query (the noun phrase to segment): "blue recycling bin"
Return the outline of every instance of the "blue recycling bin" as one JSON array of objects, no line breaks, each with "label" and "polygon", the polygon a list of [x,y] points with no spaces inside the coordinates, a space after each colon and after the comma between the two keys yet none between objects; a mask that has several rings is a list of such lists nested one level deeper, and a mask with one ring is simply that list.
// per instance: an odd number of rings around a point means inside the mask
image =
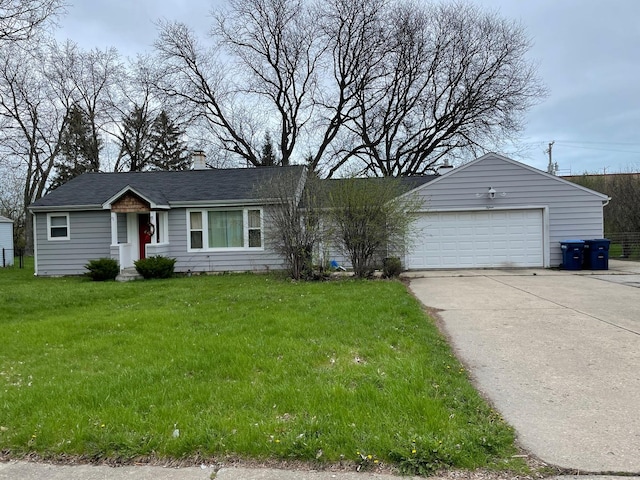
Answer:
[{"label": "blue recycling bin", "polygon": [[585,245],[585,241],[575,239],[577,240],[567,240],[561,241],[562,259],[562,268],[569,270],[581,270],[583,263],[583,257]]},{"label": "blue recycling bin", "polygon": [[585,269],[598,270],[608,270],[608,256],[610,243],[610,239],[592,239],[585,241],[584,258],[583,264]]}]

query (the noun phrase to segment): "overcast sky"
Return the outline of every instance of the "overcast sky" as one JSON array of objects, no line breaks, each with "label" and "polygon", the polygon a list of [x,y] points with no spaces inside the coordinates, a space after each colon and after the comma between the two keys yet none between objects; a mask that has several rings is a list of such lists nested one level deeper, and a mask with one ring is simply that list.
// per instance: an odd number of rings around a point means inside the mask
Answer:
[{"label": "overcast sky", "polygon": [[[544,101],[529,112],[519,151],[499,152],[545,171],[548,163],[547,149],[549,142],[554,141],[553,160],[559,164],[559,174],[598,172],[640,171],[640,0],[469,0],[487,8],[497,10],[505,17],[521,21],[534,43],[529,58],[538,65],[539,74],[551,93]],[[211,6],[225,0],[71,0],[67,15],[60,19],[59,39],[69,38],[87,49],[114,46],[125,56],[135,57],[138,52],[151,51],[157,32],[154,22],[160,18],[183,21],[205,36],[209,27]]]}]

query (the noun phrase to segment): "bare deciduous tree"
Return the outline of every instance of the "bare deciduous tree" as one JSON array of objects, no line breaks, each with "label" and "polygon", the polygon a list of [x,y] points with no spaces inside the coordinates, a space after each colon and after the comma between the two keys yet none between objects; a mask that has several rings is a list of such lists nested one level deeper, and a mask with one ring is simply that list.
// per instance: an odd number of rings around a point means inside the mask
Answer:
[{"label": "bare deciduous tree", "polygon": [[[97,146],[100,142],[100,137],[106,130],[107,125],[111,123],[114,116],[114,98],[119,82],[126,77],[126,73],[117,50],[110,48],[103,51],[97,49],[86,51],[81,49],[74,42],[68,41],[61,45],[54,43],[50,47],[51,53],[47,75],[54,86],[60,98],[68,99],[86,115],[90,126],[92,142]],[[96,148],[94,158],[90,159],[97,169],[100,165],[100,159]]]},{"label": "bare deciduous tree", "polygon": [[417,197],[402,194],[407,192],[398,178],[349,178],[337,180],[327,180],[331,184],[328,189],[327,216],[331,225],[333,243],[350,260],[355,276],[362,278],[369,277],[382,263],[383,258],[391,255],[401,256],[406,249],[410,247],[414,236],[412,227],[420,202]]},{"label": "bare deciduous tree", "polygon": [[312,173],[303,173],[302,177],[297,172],[291,172],[274,178],[269,184],[259,186],[261,196],[268,199],[271,204],[265,211],[267,229],[266,234],[268,240],[275,250],[284,260],[289,276],[296,280],[308,278],[313,274],[312,258],[314,250],[325,237],[325,233],[322,218],[322,210],[324,199],[321,193],[320,180]]},{"label": "bare deciduous tree", "polygon": [[29,40],[48,21],[63,11],[64,4],[64,0],[0,0],[0,42],[18,42]]},{"label": "bare deciduous tree", "polygon": [[193,31],[183,24],[176,22],[160,22],[160,36],[155,44],[164,68],[158,78],[156,86],[168,101],[173,101],[174,106],[184,105],[191,109],[193,120],[202,120],[216,138],[221,148],[234,153],[249,164],[260,166],[258,152],[254,144],[260,130],[246,110],[236,99],[238,95],[233,91],[227,78],[227,68],[216,60],[215,52],[200,45]]},{"label": "bare deciduous tree", "polygon": [[[522,114],[546,93],[525,55],[531,45],[522,26],[462,1],[445,4],[425,4],[388,0],[330,0],[313,4],[306,0],[231,0],[227,10],[216,12],[212,49],[203,48],[185,24],[163,23],[157,45],[165,67],[164,92],[187,102],[208,122],[222,147],[252,165],[260,166],[260,142],[267,130],[273,132],[282,165],[307,161],[312,169],[321,169],[331,176],[341,171],[346,163],[359,165],[362,173],[380,176],[417,175],[431,170],[440,160],[485,150],[516,134],[522,126]],[[216,54],[232,60],[216,63]]]},{"label": "bare deciduous tree", "polygon": [[[318,167],[344,124],[352,116],[358,90],[365,85],[364,79],[375,66],[375,42],[382,27],[379,16],[383,0],[360,0],[353,2],[333,0],[312,6],[303,0],[233,0],[229,9],[218,13],[213,31],[215,47],[208,49],[201,46],[191,31],[183,24],[164,22],[156,45],[166,68],[160,86],[165,95],[188,102],[208,123],[222,148],[237,155],[249,165],[261,166],[260,144],[267,130],[273,132],[280,164],[285,166],[308,157],[312,170]],[[218,52],[234,60],[226,63],[215,62]]]},{"label": "bare deciduous tree", "polygon": [[[65,100],[56,95],[44,71],[46,67],[46,57],[36,51],[31,55],[25,55],[23,51],[17,52],[10,46],[5,46],[1,55],[0,72],[0,115],[6,123],[0,133],[0,145],[3,160],[17,168],[22,169],[25,181],[22,196],[24,208],[43,195],[60,148],[60,141],[66,118],[66,105],[61,105]],[[30,242],[32,238],[30,231],[31,223],[26,221],[26,241]]]},{"label": "bare deciduous tree", "polygon": [[240,73],[248,80],[242,84],[236,83],[236,88],[252,100],[270,110],[278,126],[279,136],[277,140],[280,153],[280,161],[283,166],[289,165],[296,145],[300,137],[300,133],[311,117],[311,97],[316,87],[318,64],[325,48],[302,0],[229,0],[230,11],[217,14],[214,32],[228,52],[236,58]]},{"label": "bare deciduous tree", "polygon": [[359,98],[357,118],[350,125],[354,143],[345,153],[343,161],[356,156],[364,165],[363,170],[370,175],[391,176],[425,174],[446,156],[450,158],[470,151],[475,154],[518,132],[522,126],[522,116],[527,109],[545,95],[545,91],[536,77],[534,68],[524,57],[531,45],[521,25],[457,0],[448,4],[428,4],[396,3],[388,16],[389,22],[383,49],[384,61],[380,75],[373,77]]}]

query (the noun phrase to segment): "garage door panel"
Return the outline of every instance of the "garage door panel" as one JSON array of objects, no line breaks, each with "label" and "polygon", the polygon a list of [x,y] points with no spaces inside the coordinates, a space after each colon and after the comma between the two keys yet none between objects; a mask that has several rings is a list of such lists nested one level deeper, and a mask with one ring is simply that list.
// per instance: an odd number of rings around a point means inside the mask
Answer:
[{"label": "garage door panel", "polygon": [[543,236],[542,209],[530,210],[501,210],[465,212],[443,212],[424,215],[417,220],[417,229],[422,232],[412,251],[407,257],[407,267],[412,268],[463,268],[516,266],[520,267],[543,266]]}]

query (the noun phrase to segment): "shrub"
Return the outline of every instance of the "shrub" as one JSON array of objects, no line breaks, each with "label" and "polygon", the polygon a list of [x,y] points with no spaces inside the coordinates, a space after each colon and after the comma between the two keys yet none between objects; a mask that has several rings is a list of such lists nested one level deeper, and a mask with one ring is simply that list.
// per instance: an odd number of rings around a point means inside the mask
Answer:
[{"label": "shrub", "polygon": [[134,262],[137,272],[146,279],[159,278],[169,278],[173,276],[176,259],[174,259],[158,255],[138,260]]},{"label": "shrub", "polygon": [[90,277],[94,281],[114,280],[118,274],[120,269],[117,261],[110,258],[101,258],[96,260],[92,260],[84,267],[89,271],[85,274]]},{"label": "shrub", "polygon": [[399,276],[402,271],[402,264],[400,258],[396,257],[388,257],[383,260],[383,276],[386,278],[395,278]]}]

